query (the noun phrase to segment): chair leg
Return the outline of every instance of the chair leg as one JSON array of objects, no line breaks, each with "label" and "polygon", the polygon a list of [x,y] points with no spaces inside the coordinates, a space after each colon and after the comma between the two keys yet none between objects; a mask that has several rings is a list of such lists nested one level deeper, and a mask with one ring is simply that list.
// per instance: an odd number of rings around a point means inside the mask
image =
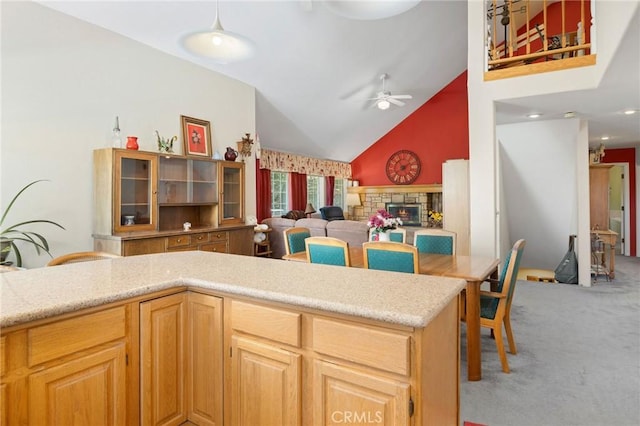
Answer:
[{"label": "chair leg", "polygon": [[513,335],[509,315],[506,315],[504,319],[504,326],[506,331],[510,352],[510,353],[515,354],[517,354],[517,349]]},{"label": "chair leg", "polygon": [[500,329],[496,330],[494,334],[497,348],[500,358],[503,372],[510,373],[510,371],[507,359],[503,341],[502,330],[501,324],[499,324]]}]

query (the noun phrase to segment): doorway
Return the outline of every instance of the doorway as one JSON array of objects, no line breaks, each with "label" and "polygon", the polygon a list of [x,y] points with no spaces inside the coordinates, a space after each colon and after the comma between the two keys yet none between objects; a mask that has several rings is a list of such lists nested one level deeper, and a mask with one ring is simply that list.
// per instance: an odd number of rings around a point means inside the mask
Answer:
[{"label": "doorway", "polygon": [[630,239],[629,232],[629,216],[627,206],[629,206],[629,200],[628,163],[614,163],[614,166],[610,169],[609,180],[609,229],[619,234],[615,248],[615,255],[630,255],[629,243]]}]

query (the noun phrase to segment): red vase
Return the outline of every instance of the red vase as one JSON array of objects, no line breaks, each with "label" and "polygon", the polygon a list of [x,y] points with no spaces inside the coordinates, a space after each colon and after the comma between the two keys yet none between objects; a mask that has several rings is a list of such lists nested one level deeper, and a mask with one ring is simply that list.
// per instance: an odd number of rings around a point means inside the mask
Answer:
[{"label": "red vase", "polygon": [[138,138],[134,136],[129,136],[127,137],[127,141],[126,148],[129,149],[134,150],[138,150],[139,147],[137,141]]}]

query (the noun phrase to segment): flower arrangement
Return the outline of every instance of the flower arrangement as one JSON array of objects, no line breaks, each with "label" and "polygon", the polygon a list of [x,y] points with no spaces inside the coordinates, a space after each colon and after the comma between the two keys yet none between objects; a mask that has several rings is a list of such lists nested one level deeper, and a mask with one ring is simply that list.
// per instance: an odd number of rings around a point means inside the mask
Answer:
[{"label": "flower arrangement", "polygon": [[375,228],[375,231],[379,233],[394,229],[398,226],[403,224],[402,223],[401,219],[394,217],[390,214],[384,209],[380,209],[373,215],[368,219],[367,225],[371,228]]},{"label": "flower arrangement", "polygon": [[171,139],[165,138],[160,136],[158,131],[156,130],[155,132],[157,139],[158,146],[158,150],[163,153],[173,153],[173,143],[177,140],[177,136],[173,136]]},{"label": "flower arrangement", "polygon": [[443,216],[442,213],[435,211],[430,210],[428,213],[428,223],[429,227],[441,227],[442,225]]}]

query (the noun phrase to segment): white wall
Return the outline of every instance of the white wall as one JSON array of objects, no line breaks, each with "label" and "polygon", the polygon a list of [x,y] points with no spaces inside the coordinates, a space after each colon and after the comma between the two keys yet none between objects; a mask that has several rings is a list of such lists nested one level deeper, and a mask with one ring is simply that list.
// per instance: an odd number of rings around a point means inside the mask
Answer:
[{"label": "white wall", "polygon": [[[2,207],[6,206],[17,190],[32,180],[47,179],[51,181],[36,185],[15,207],[8,223],[27,219],[46,218],[64,224],[66,232],[47,227],[39,228],[48,238],[54,255],[92,249],[92,150],[109,145],[115,115],[119,115],[123,135],[137,135],[141,150],[157,151],[154,130],[165,136],[178,135],[177,154],[182,152],[180,114],[211,121],[213,148],[224,154],[225,146],[233,146],[247,132],[255,136],[255,92],[253,87],[161,52],[134,41],[31,2],[1,2],[2,72],[0,182]],[[249,159],[246,168],[247,184],[247,215],[255,215],[255,168],[253,159]],[[26,267],[43,266],[48,260],[48,255],[37,257],[31,247],[23,251]]]},{"label": "white wall", "polygon": [[[501,181],[504,193],[500,196],[506,200],[506,210],[500,210],[501,220],[505,221],[506,237],[503,242],[524,238],[527,242],[521,263],[522,267],[546,269],[554,270],[560,262],[567,249],[568,235],[577,233],[578,216],[576,184],[576,145],[579,132],[579,120],[551,120],[520,124],[514,124],[497,126],[496,133],[499,142]],[[501,248],[508,249],[507,243]]]},{"label": "white wall", "polygon": [[[631,19],[638,8],[638,1],[614,1],[600,2],[601,7],[596,8],[597,26],[597,64],[592,66],[484,82],[483,77],[486,51],[483,38],[485,17],[483,1],[468,0],[468,80],[470,177],[471,253],[477,255],[498,255],[501,250],[498,239],[499,233],[499,223],[497,218],[499,203],[510,204],[508,200],[501,200],[496,195],[498,191],[495,116],[494,102],[504,100],[544,94],[589,89],[597,87],[621,40]],[[588,194],[588,179],[583,180],[583,167],[580,163],[577,168],[577,194]],[[588,239],[583,236],[578,243],[584,254],[588,249]],[[579,139],[588,139],[588,133],[581,128]],[[576,159],[581,161],[582,153],[576,151]],[[554,172],[550,172],[550,179],[554,179]],[[550,212],[548,219],[553,220]],[[585,228],[579,224],[578,229]]]}]

